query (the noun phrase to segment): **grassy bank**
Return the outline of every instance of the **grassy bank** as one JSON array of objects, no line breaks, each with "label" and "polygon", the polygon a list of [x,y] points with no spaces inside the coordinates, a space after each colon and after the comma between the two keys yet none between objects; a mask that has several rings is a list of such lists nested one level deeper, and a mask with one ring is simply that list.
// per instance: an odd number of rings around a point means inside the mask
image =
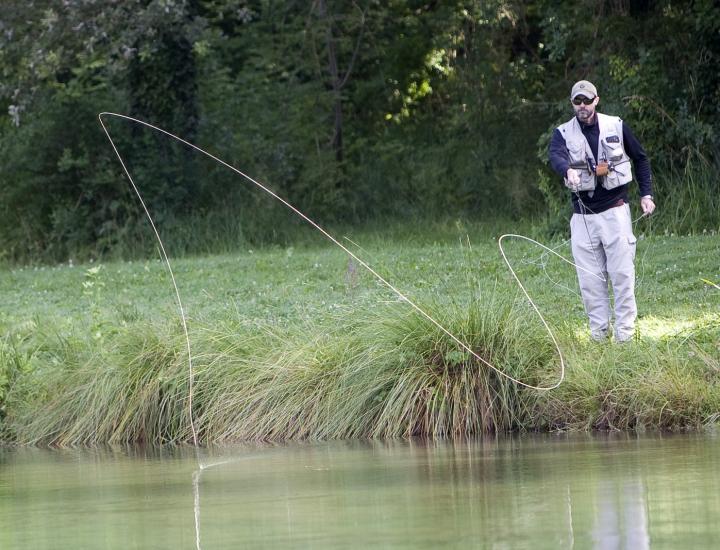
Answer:
[{"label": "grassy bank", "polygon": [[[589,342],[572,267],[522,242],[510,242],[507,249],[518,273],[555,332],[567,362],[566,382],[551,392],[529,390],[507,381],[466,353],[339,251],[313,238],[294,248],[273,248],[178,260],[172,263],[188,317],[195,375],[193,417],[203,443],[253,439],[471,435],[486,431],[528,429],[624,429],[697,427],[716,422],[720,413],[720,291],[709,283],[720,281],[720,239],[715,235],[641,238],[638,245],[639,339],[621,346]],[[3,308],[0,314],[0,399],[3,440],[21,443],[176,442],[192,440],[188,412],[189,372],[183,336],[167,271],[159,261],[5,269],[0,275]],[[359,254],[482,356],[504,371],[532,384],[551,385],[559,375],[558,357],[540,323],[515,286],[496,249],[498,229],[458,224],[418,232],[371,232],[351,237]],[[557,250],[569,256],[568,244]]]}]

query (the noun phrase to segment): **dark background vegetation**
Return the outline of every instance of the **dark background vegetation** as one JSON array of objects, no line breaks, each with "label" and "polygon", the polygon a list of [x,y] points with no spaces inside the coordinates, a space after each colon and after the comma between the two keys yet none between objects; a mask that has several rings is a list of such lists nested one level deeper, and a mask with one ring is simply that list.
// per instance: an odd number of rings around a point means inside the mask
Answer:
[{"label": "dark background vegetation", "polygon": [[[655,231],[694,232],[719,228],[720,12],[713,0],[446,1],[354,0],[65,0],[3,0],[0,6],[0,108],[5,114],[0,121],[0,261],[53,261],[103,255],[131,255],[151,247],[145,222],[95,115],[104,110],[136,116],[198,144],[261,181],[324,224],[363,224],[398,218],[405,220],[498,217],[539,220],[550,231],[564,229],[567,201],[561,183],[546,167],[545,153],[551,129],[571,116],[567,95],[573,82],[584,77],[598,84],[602,111],[625,118],[652,156],[659,212],[650,228]],[[109,126],[164,233],[177,235],[176,251],[210,251],[215,239],[261,241],[281,238],[276,210],[236,176],[161,136],[112,120]]]}]

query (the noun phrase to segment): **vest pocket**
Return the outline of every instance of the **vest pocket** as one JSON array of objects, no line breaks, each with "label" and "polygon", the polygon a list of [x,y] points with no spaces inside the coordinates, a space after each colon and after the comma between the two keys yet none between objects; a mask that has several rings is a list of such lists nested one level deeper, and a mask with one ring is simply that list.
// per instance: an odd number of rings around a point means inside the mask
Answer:
[{"label": "vest pocket", "polygon": [[580,171],[580,185],[578,189],[580,191],[591,191],[595,189],[596,184],[596,180],[595,175],[586,168]]},{"label": "vest pocket", "polygon": [[618,173],[614,170],[610,170],[604,179],[602,185],[606,190],[610,190],[623,185],[622,181]]},{"label": "vest pocket", "polygon": [[583,137],[583,141],[576,141],[570,140],[566,142],[570,160],[571,166],[579,171],[580,175],[580,184],[577,191],[591,191],[595,189],[596,181],[595,175],[590,171],[587,164],[585,143]]},{"label": "vest pocket", "polygon": [[[606,190],[610,190],[625,184],[630,180],[621,174],[625,165],[629,170],[629,163],[623,162],[628,160],[621,145],[618,136],[608,135],[605,139],[601,140],[602,153],[601,157],[608,161],[610,165],[610,169],[608,173],[604,178],[602,185]],[[614,170],[616,165],[620,172]],[[608,139],[613,142],[608,143]]]}]

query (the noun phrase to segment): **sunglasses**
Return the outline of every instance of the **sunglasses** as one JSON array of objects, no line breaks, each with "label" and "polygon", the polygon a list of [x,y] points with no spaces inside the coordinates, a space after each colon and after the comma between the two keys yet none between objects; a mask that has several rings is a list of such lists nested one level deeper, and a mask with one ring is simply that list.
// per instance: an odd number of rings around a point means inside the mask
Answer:
[{"label": "sunglasses", "polygon": [[578,96],[572,100],[572,103],[577,106],[582,105],[580,104],[588,105],[592,104],[594,100],[594,98],[591,99],[583,96]]}]

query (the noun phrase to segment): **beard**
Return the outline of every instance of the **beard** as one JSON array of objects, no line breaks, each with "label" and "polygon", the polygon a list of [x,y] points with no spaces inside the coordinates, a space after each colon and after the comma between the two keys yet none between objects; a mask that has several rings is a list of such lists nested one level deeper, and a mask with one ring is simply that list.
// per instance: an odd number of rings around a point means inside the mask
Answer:
[{"label": "beard", "polygon": [[578,120],[584,123],[591,121],[594,114],[594,112],[592,111],[587,110],[583,109],[579,109],[576,113],[576,118],[577,116]]}]

